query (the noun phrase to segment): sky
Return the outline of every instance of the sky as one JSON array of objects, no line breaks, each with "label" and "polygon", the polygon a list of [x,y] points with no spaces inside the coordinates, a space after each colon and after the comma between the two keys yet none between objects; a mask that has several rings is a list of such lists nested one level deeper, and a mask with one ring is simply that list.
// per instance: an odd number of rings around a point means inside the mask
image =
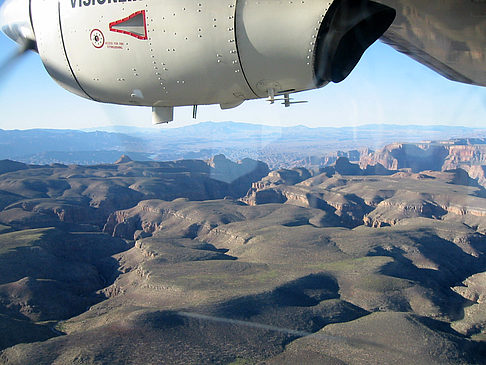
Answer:
[{"label": "sky", "polygon": [[[287,108],[279,104],[271,105],[263,100],[249,101],[234,109],[222,111],[218,106],[199,106],[197,120],[192,120],[192,107],[175,108],[175,121],[157,128],[179,127],[205,121],[230,121],[256,123],[277,126],[305,125],[311,127],[327,127],[354,126],[366,124],[435,124],[484,128],[486,124],[486,88],[466,85],[450,81],[381,42],[377,42],[369,48],[356,68],[346,80],[338,84],[331,84],[323,88],[292,95],[295,99],[309,102]],[[78,97],[61,88],[50,78],[37,54],[29,51],[0,81],[0,129],[56,128],[81,129],[114,125],[128,125],[151,128],[151,108],[119,106],[97,103]],[[0,63],[15,51],[17,45],[0,32]]]}]

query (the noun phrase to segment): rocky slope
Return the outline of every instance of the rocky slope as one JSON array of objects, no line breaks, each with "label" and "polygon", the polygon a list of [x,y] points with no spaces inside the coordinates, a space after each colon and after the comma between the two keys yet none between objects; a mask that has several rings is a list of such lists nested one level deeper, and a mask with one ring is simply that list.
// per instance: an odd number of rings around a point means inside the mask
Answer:
[{"label": "rocky slope", "polygon": [[[432,171],[424,171],[420,173],[397,172],[381,169],[383,175],[370,174],[369,165],[365,171],[343,159],[339,159],[334,166],[323,169],[323,173],[303,181],[294,180],[294,184],[286,183],[281,179],[276,179],[281,173],[277,170],[259,182],[253,184],[252,188],[242,200],[245,204],[254,205],[273,203],[285,203],[321,209],[339,218],[344,225],[351,227],[363,225],[375,227],[394,225],[405,219],[419,217],[438,219],[455,219],[473,225],[482,232],[486,232],[486,208],[484,204],[485,190],[463,170],[459,169],[442,172]],[[450,184],[455,185],[452,195]]]},{"label": "rocky slope", "polygon": [[247,192],[252,183],[264,177],[269,171],[267,166],[263,163],[248,159],[235,163],[220,155],[208,161],[191,160],[170,162],[135,162],[126,157],[113,165],[82,166],[70,165],[33,166],[7,161],[0,161],[0,171],[6,171],[0,177],[0,223],[19,228],[62,227],[78,226],[82,230],[98,230],[103,227],[109,214],[115,210],[134,206],[141,200],[154,198],[170,200],[180,197],[196,200],[216,199],[228,196],[239,197]]}]

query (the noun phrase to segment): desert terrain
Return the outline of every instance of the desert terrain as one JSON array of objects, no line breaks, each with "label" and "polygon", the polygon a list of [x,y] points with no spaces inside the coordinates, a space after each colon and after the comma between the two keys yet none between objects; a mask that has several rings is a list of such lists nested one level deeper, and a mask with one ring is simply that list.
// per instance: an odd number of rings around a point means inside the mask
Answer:
[{"label": "desert terrain", "polygon": [[133,161],[126,155],[114,163],[89,166],[55,164],[35,165],[6,160],[0,163],[0,364],[293,364],[297,363],[318,364],[486,364],[486,192],[482,176],[470,171],[484,169],[481,153],[468,154],[474,146],[452,153],[453,144],[399,144],[361,154],[355,164],[344,155],[318,168],[270,169],[265,163],[249,159],[234,162],[219,154],[208,160],[180,160],[171,162]]}]

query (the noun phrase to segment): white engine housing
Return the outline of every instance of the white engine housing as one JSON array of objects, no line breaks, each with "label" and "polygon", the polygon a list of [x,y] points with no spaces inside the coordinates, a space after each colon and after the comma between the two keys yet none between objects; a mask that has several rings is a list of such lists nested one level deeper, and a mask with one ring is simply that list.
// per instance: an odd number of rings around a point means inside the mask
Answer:
[{"label": "white engine housing", "polygon": [[316,88],[314,73],[314,53],[316,41],[321,24],[332,2],[324,0],[291,1],[259,0],[239,0],[237,8],[236,17],[237,41],[242,67],[249,85],[254,93],[259,97],[267,97],[269,89],[273,89],[277,92],[286,91],[300,91]]},{"label": "white engine housing", "polygon": [[[224,108],[236,106],[245,100],[264,97],[268,95],[296,92],[322,86],[333,79],[329,70],[334,52],[343,60],[351,50],[342,46],[341,41],[351,34],[349,30],[367,20],[368,0],[198,0],[31,0],[31,15],[39,53],[50,75],[69,91],[97,101],[120,104],[165,107],[189,105],[220,104]],[[380,31],[363,50],[378,38],[394,20],[387,14],[384,22],[378,21]],[[362,53],[349,58],[359,60]],[[353,20],[347,25],[348,18]]]}]

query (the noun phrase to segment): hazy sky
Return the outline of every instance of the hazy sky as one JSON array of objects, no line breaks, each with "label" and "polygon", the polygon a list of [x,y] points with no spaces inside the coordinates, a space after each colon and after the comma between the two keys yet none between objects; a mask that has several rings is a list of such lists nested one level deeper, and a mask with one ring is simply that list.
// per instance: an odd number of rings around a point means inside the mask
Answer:
[{"label": "hazy sky", "polygon": [[[239,121],[284,126],[300,124],[311,126],[349,126],[372,123],[417,124],[440,124],[486,127],[486,89],[452,82],[378,41],[365,54],[360,63],[350,76],[342,83],[329,85],[321,89],[294,95],[298,100],[309,100],[308,104],[299,104],[286,109],[281,105],[270,105],[262,100],[248,102],[233,110],[221,111],[218,106],[200,106],[197,122],[191,119],[192,108],[176,108],[174,122],[169,126],[176,127],[203,121]],[[71,94],[60,87],[48,76],[37,54],[29,52],[0,82],[0,129],[53,128],[85,128],[110,125],[135,125],[143,127],[151,126],[151,108],[126,107],[101,104],[86,100]],[[15,51],[16,45],[1,33],[0,38],[0,62]]]}]

